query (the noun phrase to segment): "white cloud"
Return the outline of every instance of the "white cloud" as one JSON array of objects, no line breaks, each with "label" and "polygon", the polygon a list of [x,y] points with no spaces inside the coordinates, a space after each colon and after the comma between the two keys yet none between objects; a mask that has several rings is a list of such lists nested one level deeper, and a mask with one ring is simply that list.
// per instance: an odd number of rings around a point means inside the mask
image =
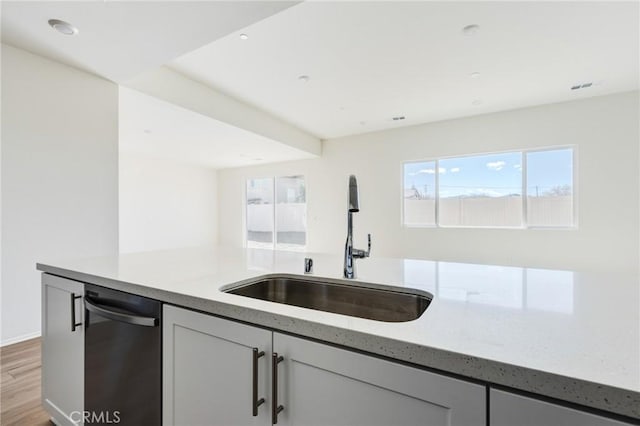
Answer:
[{"label": "white cloud", "polygon": [[495,161],[497,162],[492,162],[486,163],[487,168],[497,171],[502,170],[506,164],[504,161]]},{"label": "white cloud", "polygon": [[[431,168],[427,168],[429,169],[423,169],[419,170],[416,172],[409,173],[409,176],[414,176],[422,174],[435,174],[435,169]],[[439,174],[443,174],[447,172],[446,168],[439,167],[438,170]]]},{"label": "white cloud", "polygon": [[453,167],[455,168],[451,168],[450,171],[452,173],[457,173],[461,170],[460,169],[459,167]]},{"label": "white cloud", "polygon": [[426,174],[431,175],[435,173],[436,171],[433,169],[421,169],[423,170],[418,170],[418,174]]},{"label": "white cloud", "polygon": [[435,174],[435,170],[433,169],[422,169],[418,171],[410,174],[413,176],[421,174]]},{"label": "white cloud", "polygon": [[514,168],[520,171],[522,170],[522,165],[520,164],[516,164],[512,166],[514,167]]},{"label": "white cloud", "polygon": [[[412,173],[409,174],[412,176],[413,176],[421,174],[435,174],[435,169],[428,168],[430,169],[422,169],[416,172]],[[439,168],[438,170],[440,174],[446,173],[446,168]]]}]

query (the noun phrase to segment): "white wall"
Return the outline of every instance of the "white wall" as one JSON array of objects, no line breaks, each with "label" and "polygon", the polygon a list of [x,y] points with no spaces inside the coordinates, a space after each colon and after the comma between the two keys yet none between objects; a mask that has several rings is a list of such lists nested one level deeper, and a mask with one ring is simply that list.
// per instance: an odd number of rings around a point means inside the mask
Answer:
[{"label": "white wall", "polygon": [[167,67],[160,67],[141,74],[125,83],[130,87],[139,91],[225,123],[279,142],[313,155],[319,155],[321,151],[321,140],[266,112],[224,94],[206,85],[191,79]]},{"label": "white wall", "polygon": [[40,276],[35,267],[36,262],[50,259],[97,256],[117,253],[118,242],[118,182],[117,156],[118,142],[118,87],[113,83],[89,74],[6,45],[2,45],[2,157],[1,161],[2,205],[2,344],[40,334]]},{"label": "white wall", "polygon": [[120,226],[119,230],[120,252],[133,252],[216,244],[217,240],[217,209],[216,196],[217,188],[216,171],[208,168],[153,158],[138,153],[120,152],[119,204]]},{"label": "white wall", "polygon": [[[219,222],[219,239],[221,244],[239,246],[243,244],[243,190],[246,178],[276,175],[305,174],[307,179],[308,227],[308,251],[341,253],[346,231],[346,202],[347,176],[353,172],[359,179],[361,212],[355,215],[355,233],[357,246],[364,248],[367,231],[373,234],[373,255],[558,268],[600,268],[637,269],[639,260],[639,105],[638,91],[622,94],[498,113],[390,130],[326,141],[323,145],[323,156],[318,159],[218,171]],[[578,157],[578,207],[579,225],[578,230],[402,228],[401,223],[402,161],[457,155],[560,145],[576,144]]]}]

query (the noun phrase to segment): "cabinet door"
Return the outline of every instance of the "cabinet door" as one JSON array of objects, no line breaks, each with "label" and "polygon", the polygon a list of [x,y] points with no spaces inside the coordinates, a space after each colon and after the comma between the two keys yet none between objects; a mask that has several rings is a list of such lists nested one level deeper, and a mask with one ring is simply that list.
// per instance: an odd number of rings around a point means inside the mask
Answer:
[{"label": "cabinet door", "polygon": [[[272,333],[266,330],[171,306],[165,305],[163,315],[163,425],[195,426],[268,425],[270,421],[269,404],[270,365]],[[265,402],[258,407],[257,416],[253,416],[253,388],[254,372],[257,378],[257,399],[264,398]],[[254,348],[265,354],[258,359],[255,371],[253,366]]]},{"label": "cabinet door", "polygon": [[43,404],[46,410],[59,425],[81,424],[84,401],[84,335],[82,298],[84,293],[83,284],[78,282],[46,274],[42,274],[42,392]]},{"label": "cabinet door", "polygon": [[427,426],[477,426],[486,424],[486,387],[350,351],[285,335],[274,333],[274,351],[284,358],[278,366],[278,403],[284,406],[278,417],[278,425],[333,426],[345,425],[380,426],[422,425]]},{"label": "cabinet door", "polygon": [[543,425],[566,426],[623,426],[628,424],[622,422],[554,404],[494,389],[490,389],[490,426],[538,426]]}]

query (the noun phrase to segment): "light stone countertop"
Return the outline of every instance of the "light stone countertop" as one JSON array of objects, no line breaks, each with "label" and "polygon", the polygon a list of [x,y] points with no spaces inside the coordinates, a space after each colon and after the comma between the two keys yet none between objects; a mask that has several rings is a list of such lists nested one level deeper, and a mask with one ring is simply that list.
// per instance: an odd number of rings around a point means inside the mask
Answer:
[{"label": "light stone countertop", "polygon": [[403,323],[386,323],[269,302],[221,292],[221,287],[273,273],[302,274],[304,256],[314,259],[314,277],[342,279],[342,256],[335,255],[217,247],[128,254],[112,257],[39,263],[38,270],[145,296],[166,302],[333,343],[471,378],[640,419],[640,281],[638,275],[615,272],[594,273],[402,259],[367,258],[357,260],[358,281],[426,290],[435,296],[431,304],[419,319]]}]

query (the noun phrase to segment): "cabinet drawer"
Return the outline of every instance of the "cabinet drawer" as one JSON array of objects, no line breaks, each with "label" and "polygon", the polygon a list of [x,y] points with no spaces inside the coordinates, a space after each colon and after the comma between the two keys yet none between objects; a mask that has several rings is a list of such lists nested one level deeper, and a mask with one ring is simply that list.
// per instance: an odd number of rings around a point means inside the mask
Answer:
[{"label": "cabinet drawer", "polygon": [[565,426],[626,426],[630,424],[581,411],[503,391],[490,389],[490,426],[538,426],[542,425]]},{"label": "cabinet drawer", "polygon": [[279,378],[278,402],[285,407],[279,416],[279,425],[314,425],[385,426],[418,425],[441,426],[477,426],[486,424],[486,387],[359,353],[274,332],[274,351],[284,358],[278,370]]}]

